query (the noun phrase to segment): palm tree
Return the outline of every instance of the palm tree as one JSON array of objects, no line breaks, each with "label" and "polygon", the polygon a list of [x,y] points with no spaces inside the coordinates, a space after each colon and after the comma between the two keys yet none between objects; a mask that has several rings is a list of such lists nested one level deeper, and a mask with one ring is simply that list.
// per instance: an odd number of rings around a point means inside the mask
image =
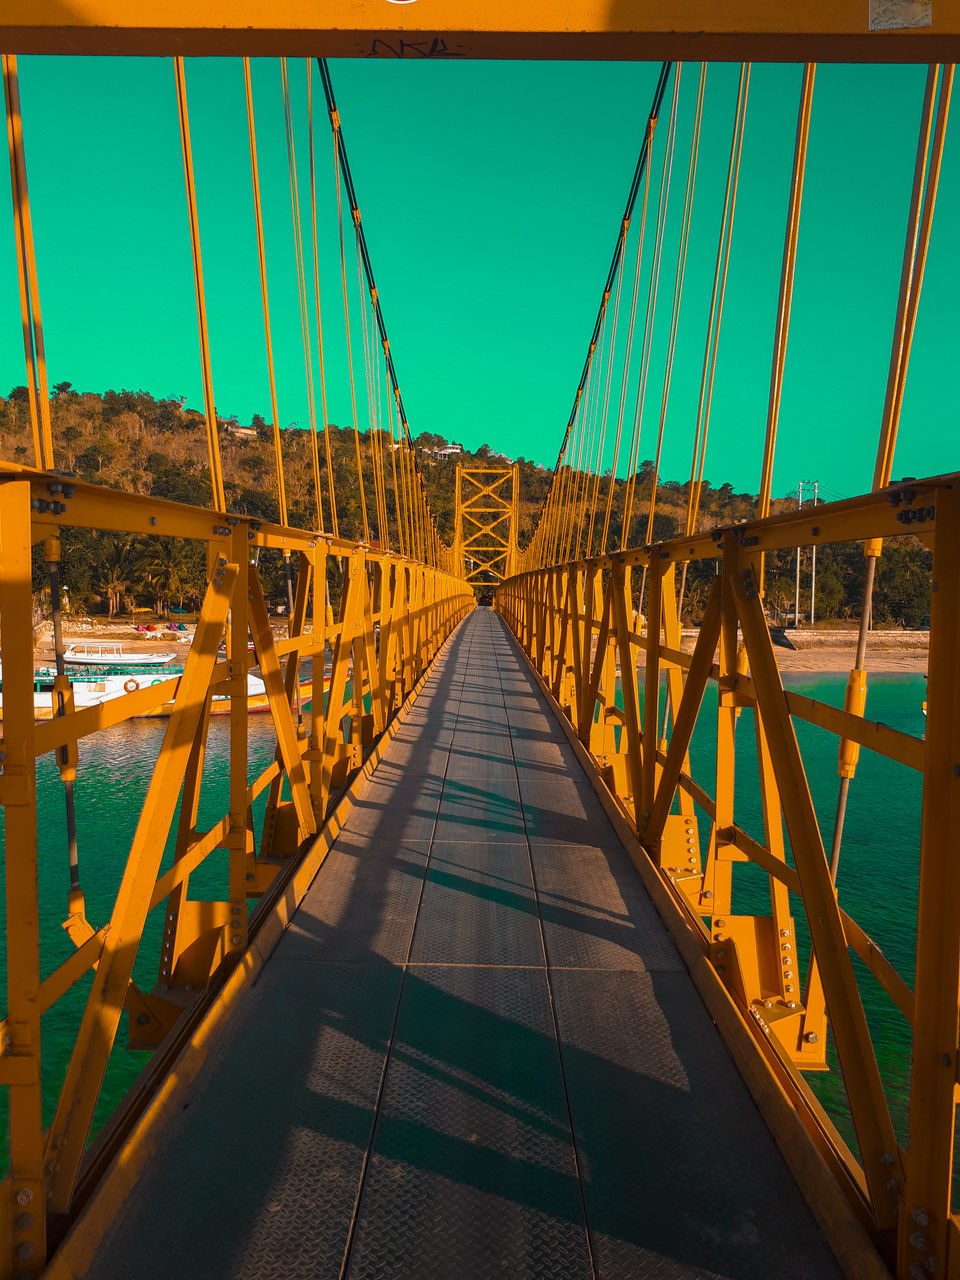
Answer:
[{"label": "palm tree", "polygon": [[186,596],[194,594],[193,570],[187,546],[181,539],[165,537],[153,537],[146,541],[138,565],[138,572],[142,586],[152,593],[155,601],[156,612],[168,617],[171,601],[175,599],[180,608]]},{"label": "palm tree", "polygon": [[131,538],[115,537],[105,537],[100,544],[101,560],[97,567],[95,581],[97,590],[108,597],[108,616],[112,618],[119,608],[121,597],[131,584]]}]

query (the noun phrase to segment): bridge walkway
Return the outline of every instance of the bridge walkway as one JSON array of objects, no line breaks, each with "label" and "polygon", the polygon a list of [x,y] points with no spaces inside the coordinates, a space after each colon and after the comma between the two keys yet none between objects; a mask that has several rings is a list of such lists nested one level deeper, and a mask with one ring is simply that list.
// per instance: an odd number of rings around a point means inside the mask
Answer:
[{"label": "bridge walkway", "polygon": [[399,1280],[471,1280],[489,1277],[831,1278],[840,1273],[621,844],[499,616],[479,608],[455,632],[260,978],[249,990],[87,1273],[89,1280],[260,1280],[395,1277]]}]

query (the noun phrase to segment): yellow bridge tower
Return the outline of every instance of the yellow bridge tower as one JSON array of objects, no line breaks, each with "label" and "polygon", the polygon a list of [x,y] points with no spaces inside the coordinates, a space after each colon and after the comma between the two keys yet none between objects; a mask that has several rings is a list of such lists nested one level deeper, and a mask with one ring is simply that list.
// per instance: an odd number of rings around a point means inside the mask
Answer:
[{"label": "yellow bridge tower", "polygon": [[513,464],[503,467],[474,468],[458,465],[456,484],[456,535],[455,552],[467,581],[480,584],[502,581],[516,573],[517,541],[518,466]]}]

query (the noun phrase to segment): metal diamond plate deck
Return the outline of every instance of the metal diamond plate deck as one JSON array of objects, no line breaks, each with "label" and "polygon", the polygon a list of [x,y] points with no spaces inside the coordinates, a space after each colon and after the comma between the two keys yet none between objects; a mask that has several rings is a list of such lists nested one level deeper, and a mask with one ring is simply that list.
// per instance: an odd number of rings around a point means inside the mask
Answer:
[{"label": "metal diamond plate deck", "polygon": [[94,1280],[485,1280],[489,1277],[561,1277],[565,1280],[755,1280],[831,1280],[840,1273],[701,1002],[664,925],[498,615],[478,608],[451,638],[259,980],[246,993],[86,1275]]}]

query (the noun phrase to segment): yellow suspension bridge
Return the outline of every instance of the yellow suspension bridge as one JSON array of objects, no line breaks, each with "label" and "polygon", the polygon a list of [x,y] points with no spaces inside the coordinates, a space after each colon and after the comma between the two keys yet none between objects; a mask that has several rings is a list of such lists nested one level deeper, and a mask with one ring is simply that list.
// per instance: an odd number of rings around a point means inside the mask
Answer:
[{"label": "yellow suspension bridge", "polygon": [[[123,4],[6,0],[0,34],[34,465],[0,463],[0,524],[7,1013],[1,1029],[0,1082],[9,1096],[8,1170],[0,1198],[0,1277],[184,1277],[960,1277],[960,1242],[952,1199],[960,994],[960,552],[960,476],[893,482],[893,459],[944,150],[960,21],[957,0],[864,0],[763,11],[732,4],[647,12],[577,0],[561,17],[548,7],[425,3],[396,13],[376,0],[332,8],[321,27],[300,8],[164,0],[139,17]],[[410,435],[325,56],[404,50],[465,55],[666,58],[550,490],[531,540],[519,546],[517,468],[460,469],[454,543],[442,541]],[[28,189],[29,120],[21,119],[16,52],[172,55],[198,318],[212,503],[205,509],[92,486],[57,469]],[[929,62],[872,492],[810,510],[771,514],[771,492],[817,59]],[[214,401],[184,56],[218,53],[243,58],[280,523],[228,512]],[[758,510],[753,521],[705,531],[699,508],[752,60],[803,60]],[[707,59],[741,62],[683,536],[653,543],[656,488],[643,512],[635,479],[653,325],[666,325],[671,362],[685,263],[692,176],[687,176],[672,315],[637,321],[640,251],[662,271],[668,165],[652,184],[652,148],[673,156],[681,84],[696,95],[693,175]],[[77,706],[64,663],[57,588],[63,530],[182,538],[205,548],[208,586],[182,673],[93,706]],[[288,524],[272,347],[250,55],[280,54],[310,422],[313,528]],[[346,344],[352,340],[345,238],[356,240],[365,382],[351,383],[357,526],[339,510],[330,453],[316,269],[318,230],[301,226],[288,78],[303,71],[325,101],[333,135]],[[923,779],[915,976],[910,984],[845,907],[836,887],[846,808],[863,749]],[[862,624],[843,708],[785,690],[764,606],[766,554],[853,540],[868,557]],[[872,575],[884,540],[910,532],[933,552],[926,737],[865,719]],[[73,814],[80,748],[133,717],[166,708],[166,727],[131,846],[101,915],[88,906],[85,848]],[[62,783],[68,834],[67,960],[49,968],[38,897],[38,759],[52,752]],[[875,983],[910,1033],[909,1142],[899,1143],[864,1009],[863,983]],[[38,546],[51,581],[57,663],[50,719],[35,718],[31,548]],[[841,783],[835,823],[825,831],[815,813],[796,724],[834,735]],[[199,824],[213,698],[229,698],[228,806],[216,822]],[[97,1111],[109,1060],[127,1044],[152,1056],[106,1122]],[[247,678],[262,678],[276,746],[268,768],[251,772]],[[274,635],[258,568],[271,557],[287,567],[289,633]],[[829,1067],[840,1079],[856,1141],[846,1141],[804,1076]],[[66,1071],[51,1080],[44,1016],[75,1008]],[[693,652],[681,642],[688,575],[713,565]],[[610,373],[619,317],[639,373],[637,406]],[[739,826],[733,799],[747,788],[762,805],[762,839]],[[696,776],[690,745],[697,726],[716,743],[715,765]],[[219,896],[192,896],[190,882],[222,853]],[[765,908],[744,914],[737,888],[747,871],[765,890]],[[745,772],[734,749],[739,720],[755,733],[755,765]],[[152,985],[133,980],[145,936],[157,939]],[[623,287],[631,223],[640,241],[631,304]],[[495,589],[495,608],[477,607],[477,587]]]}]

